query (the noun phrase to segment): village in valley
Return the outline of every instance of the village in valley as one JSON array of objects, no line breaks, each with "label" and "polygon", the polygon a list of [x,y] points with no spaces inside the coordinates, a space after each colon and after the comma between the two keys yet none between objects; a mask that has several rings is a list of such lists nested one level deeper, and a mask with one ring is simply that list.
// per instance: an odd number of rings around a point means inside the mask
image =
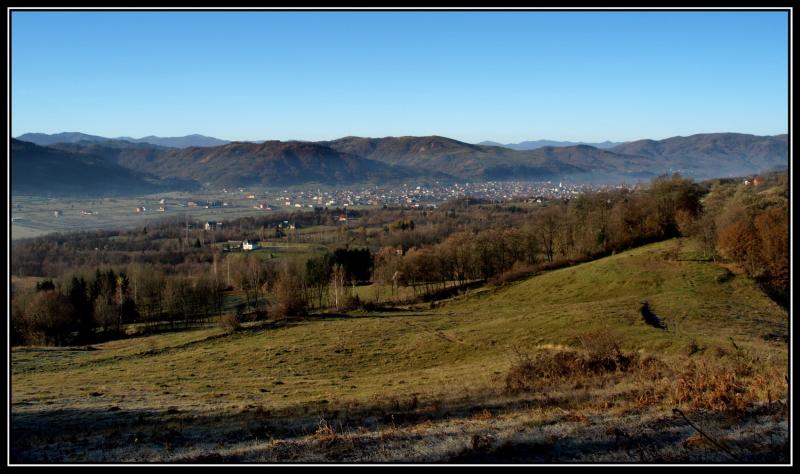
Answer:
[{"label": "village in valley", "polygon": [[[392,208],[412,209],[434,208],[444,202],[455,199],[468,198],[500,203],[515,201],[540,203],[548,200],[559,199],[566,200],[586,192],[616,189],[638,189],[639,184],[622,183],[614,185],[597,185],[562,181],[520,182],[481,182],[451,183],[438,182],[392,186],[374,186],[339,188],[311,186],[281,189],[230,188],[138,197],[70,198],[13,195],[11,211],[12,239],[25,238],[53,232],[115,228],[134,228],[152,221],[181,216],[193,222],[201,222],[207,231],[223,226],[224,221],[246,216],[260,216],[270,212],[297,212],[329,209],[339,209],[337,221],[345,224],[348,220],[347,209]],[[287,222],[284,227],[288,230],[295,224]]]}]

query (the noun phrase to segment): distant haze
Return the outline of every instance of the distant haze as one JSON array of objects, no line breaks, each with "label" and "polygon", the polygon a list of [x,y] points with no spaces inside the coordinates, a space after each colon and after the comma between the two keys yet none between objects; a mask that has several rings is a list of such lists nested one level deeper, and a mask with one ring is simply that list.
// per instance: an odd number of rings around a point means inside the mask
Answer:
[{"label": "distant haze", "polygon": [[508,143],[504,144],[492,141],[484,141],[477,144],[481,145],[500,146],[517,150],[532,150],[548,146],[557,147],[581,145],[587,145],[602,149],[610,149],[625,142],[616,142],[606,141],[597,143],[585,142],[557,141],[542,139],[544,140],[526,141],[515,143]]},{"label": "distant haze", "polygon": [[[342,185],[358,183],[389,183],[413,179],[487,181],[517,180],[538,181],[553,179],[590,182],[642,181],[666,173],[677,172],[696,179],[745,175],[788,166],[788,135],[764,136],[730,133],[699,134],[662,140],[638,140],[603,149],[591,145],[541,146],[534,149],[516,149],[500,146],[472,144],[441,136],[405,136],[376,138],[349,136],[327,141],[293,141],[235,142],[212,146],[183,146],[191,143],[203,145],[217,139],[199,136],[154,140],[175,146],[111,139],[75,132],[58,134],[26,134],[15,140],[11,155],[16,182],[11,180],[15,191],[60,190],[67,192],[117,193],[147,188],[172,189],[291,185],[315,183]],[[114,183],[108,181],[111,176],[119,177]]]},{"label": "distant haze", "polygon": [[[167,147],[176,148],[199,147],[207,147],[223,145],[229,143],[229,141],[197,134],[178,137],[167,137],[149,136],[141,138],[121,137],[114,138],[117,140],[121,140],[133,143],[147,143]],[[54,134],[36,133],[27,133],[15,138],[19,140],[31,142],[42,146],[46,146],[58,143],[103,142],[113,139],[104,137],[76,132],[63,132]]]}]

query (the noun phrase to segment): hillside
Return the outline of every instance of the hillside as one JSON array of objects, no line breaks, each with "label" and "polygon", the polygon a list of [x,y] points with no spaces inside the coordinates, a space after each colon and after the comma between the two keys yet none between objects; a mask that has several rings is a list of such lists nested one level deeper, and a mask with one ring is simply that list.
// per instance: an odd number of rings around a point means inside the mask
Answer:
[{"label": "hillside", "polygon": [[586,145],[560,146],[546,146],[528,150],[514,150],[498,146],[474,145],[443,137],[397,137],[375,138],[348,137],[323,143],[337,150],[392,164],[400,164],[430,171],[441,171],[461,179],[509,180],[540,180],[556,178],[579,180],[645,180],[657,175],[679,171],[683,174],[698,179],[722,176],[736,176],[765,171],[788,163],[787,136],[766,137],[736,134],[709,134],[685,138],[679,137],[659,141],[647,140],[621,144],[609,149],[601,149]]},{"label": "hillside", "polygon": [[104,137],[77,132],[64,132],[53,134],[37,133],[26,133],[15,138],[18,140],[33,143],[42,146],[47,146],[58,143],[96,142],[102,142],[108,140],[108,139]]},{"label": "hillside", "polygon": [[[739,134],[709,134],[672,138],[660,141],[643,140],[622,144],[609,149],[600,149],[589,145],[545,146],[529,150],[514,150],[498,146],[475,145],[440,136],[367,138],[349,137],[324,142],[266,141],[261,143],[237,142],[214,146],[213,139],[202,146],[173,148],[182,144],[174,141],[163,141],[170,147],[122,140],[112,140],[80,134],[60,134],[62,142],[51,144],[56,148],[71,152],[100,156],[136,172],[151,174],[166,179],[180,179],[211,186],[259,186],[312,184],[389,183],[414,177],[441,180],[561,180],[606,182],[646,180],[665,173],[679,172],[695,179],[746,175],[788,165],[788,139],[786,135],[764,137]],[[50,142],[56,136],[46,136],[43,142]]]},{"label": "hillside", "polygon": [[590,142],[575,142],[567,141],[545,140],[537,140],[533,141],[524,141],[517,143],[509,143],[505,144],[492,141],[487,141],[479,142],[478,145],[499,146],[516,150],[531,150],[549,146],[554,147],[574,146],[581,145],[586,145],[601,149],[607,149],[621,144],[623,142],[614,142],[608,141],[594,143]]},{"label": "hillside", "polygon": [[196,134],[193,134],[180,137],[169,137],[147,136],[139,139],[128,137],[119,137],[116,139],[137,143],[146,143],[160,146],[176,148],[201,147],[208,147],[224,145],[230,143],[229,141],[207,136]]},{"label": "hillside", "polygon": [[36,133],[27,133],[15,138],[19,140],[31,142],[41,146],[47,146],[55,144],[66,143],[91,142],[100,143],[119,141],[123,141],[133,143],[142,143],[166,147],[177,148],[183,148],[195,146],[202,147],[217,146],[229,143],[229,141],[197,134],[188,135],[180,137],[167,137],[149,136],[141,138],[124,137],[110,138],[76,132],[63,132],[54,134]]},{"label": "hillside", "polygon": [[412,177],[415,173],[407,169],[387,165],[351,154],[339,152],[314,143],[268,141],[260,144],[237,142],[217,147],[193,147],[182,149],[172,149],[161,152],[156,159],[150,159],[146,156],[127,157],[123,164],[129,168],[149,171],[164,176],[192,179],[205,185],[228,186],[276,186],[309,183],[346,184],[359,182],[400,180]]},{"label": "hillside", "polygon": [[440,171],[461,179],[483,179],[496,180],[519,179],[547,179],[562,175],[569,175],[581,173],[586,169],[551,159],[529,152],[522,152],[500,147],[475,145],[439,136],[428,137],[397,137],[375,138],[348,137],[328,142],[320,142],[340,151],[350,153],[391,164],[408,166],[429,171]]},{"label": "hillside", "polygon": [[662,140],[640,140],[626,143],[612,148],[613,152],[645,157],[668,166],[672,169],[699,179],[728,176],[737,176],[766,171],[775,168],[786,168],[788,164],[788,138],[787,134],[772,136],[760,136],[731,133],[716,133],[712,134],[699,134],[686,137],[674,137]]},{"label": "hillside", "polygon": [[178,188],[184,184],[178,181],[161,179],[126,168],[97,155],[37,146],[32,143],[11,139],[11,192],[17,194],[42,195],[46,194],[59,195],[122,195],[143,194]]},{"label": "hillside", "polygon": [[88,154],[102,157],[111,162],[138,171],[144,170],[140,163],[155,161],[170,148],[144,143],[135,143],[123,140],[107,140],[102,142],[82,141],[67,143],[57,143],[48,147],[73,153]]},{"label": "hillside", "polygon": [[[546,273],[499,289],[484,288],[435,308],[338,315],[257,326],[231,335],[209,329],[107,342],[90,351],[63,349],[19,349],[12,351],[12,435],[17,440],[11,458],[27,462],[55,458],[72,461],[356,461],[480,461],[499,457],[511,462],[729,460],[726,453],[695,441],[696,432],[670,410],[680,407],[744,456],[760,460],[759,439],[786,436],[784,416],[770,408],[733,422],[717,410],[693,412],[695,405],[681,400],[682,393],[703,382],[707,370],[719,370],[718,385],[735,369],[739,397],[754,402],[785,398],[787,344],[775,341],[789,336],[787,314],[761,293],[751,281],[716,264],[699,260],[687,242],[676,240],[650,245],[593,262]],[[582,335],[612,331],[620,348],[651,364],[635,370],[552,382],[532,392],[515,395],[502,390],[519,353],[548,355],[582,350]],[[667,326],[666,330],[647,325],[638,309],[644,300]],[[620,431],[639,451],[620,447]],[[49,444],[25,443],[42,437],[47,425]],[[86,434],[74,436],[77,425]]]}]

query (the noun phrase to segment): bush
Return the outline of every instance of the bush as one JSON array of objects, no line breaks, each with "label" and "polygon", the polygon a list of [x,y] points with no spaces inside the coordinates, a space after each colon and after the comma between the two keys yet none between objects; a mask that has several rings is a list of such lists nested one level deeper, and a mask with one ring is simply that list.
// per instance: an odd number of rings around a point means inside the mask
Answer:
[{"label": "bush", "polygon": [[221,316],[219,322],[220,327],[229,333],[235,332],[241,329],[241,322],[239,314],[233,313],[226,313]]},{"label": "bush", "polygon": [[673,397],[673,403],[686,406],[695,409],[699,408],[723,411],[728,410],[740,410],[746,408],[747,404],[745,384],[738,380],[735,371],[720,366],[712,367],[704,363],[690,361],[686,366],[674,385]]},{"label": "bush", "polygon": [[[505,388],[508,393],[516,393],[530,391],[542,386],[542,384],[618,371],[625,372],[638,368],[638,354],[634,352],[625,353],[621,351],[612,333],[605,331],[595,331],[578,336],[577,341],[583,350],[554,350],[541,352],[532,357],[526,354],[517,354],[517,360],[506,375]],[[646,365],[651,365],[649,361]]]},{"label": "bush", "polygon": [[277,317],[304,316],[308,313],[308,298],[304,278],[304,274],[298,265],[291,263],[286,263],[281,269],[280,273],[276,282],[274,291],[275,299],[270,311]]},{"label": "bush", "polygon": [[66,296],[57,291],[50,290],[48,291],[41,291],[35,294],[28,305],[25,312],[25,338],[28,343],[51,345],[65,345],[72,342],[73,337],[72,333],[78,329],[77,322],[74,317],[74,310],[70,301]]},{"label": "bush", "polygon": [[537,267],[535,265],[527,264],[517,261],[513,265],[509,270],[494,276],[487,280],[487,283],[494,286],[499,286],[524,278],[531,276],[537,271]]}]

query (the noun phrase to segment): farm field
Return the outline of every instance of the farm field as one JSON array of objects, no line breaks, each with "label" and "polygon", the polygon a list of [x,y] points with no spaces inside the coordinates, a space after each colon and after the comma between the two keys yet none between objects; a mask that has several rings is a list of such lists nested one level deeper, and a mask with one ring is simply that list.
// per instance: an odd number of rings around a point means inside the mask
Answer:
[{"label": "farm field", "polygon": [[[293,207],[285,207],[275,204],[272,211],[252,208],[255,204],[264,200],[247,199],[241,195],[214,193],[194,193],[190,194],[174,192],[140,197],[94,198],[54,198],[19,196],[12,196],[11,216],[12,220],[11,237],[15,239],[34,237],[56,232],[66,232],[82,230],[113,229],[129,229],[143,226],[152,221],[168,218],[182,218],[186,216],[194,220],[224,221],[242,217],[267,215],[271,213],[297,210]],[[206,209],[202,206],[207,201],[228,202],[230,206]],[[195,201],[202,205],[197,207],[186,207],[187,201]],[[165,212],[159,212],[161,198],[165,199]],[[147,210],[141,213],[134,211],[138,206],[144,206]],[[90,215],[80,213],[84,210],[94,212]],[[326,230],[320,226],[315,232],[322,232]],[[55,211],[61,211],[61,216],[55,216]],[[303,234],[309,231],[299,230]]]},{"label": "farm field", "polygon": [[[215,327],[119,340],[82,348],[14,348],[11,353],[11,458],[13,462],[180,461],[205,462],[321,461],[470,462],[553,462],[787,461],[788,457],[788,313],[764,295],[751,281],[734,270],[701,259],[687,240],[669,240],[580,265],[549,272],[497,288],[485,286],[436,305],[408,306],[378,313],[359,312],[250,324],[232,334]],[[585,354],[589,362],[609,339],[619,346],[616,369],[586,373],[563,362]],[[703,427],[722,448],[700,435],[686,420]]]}]

